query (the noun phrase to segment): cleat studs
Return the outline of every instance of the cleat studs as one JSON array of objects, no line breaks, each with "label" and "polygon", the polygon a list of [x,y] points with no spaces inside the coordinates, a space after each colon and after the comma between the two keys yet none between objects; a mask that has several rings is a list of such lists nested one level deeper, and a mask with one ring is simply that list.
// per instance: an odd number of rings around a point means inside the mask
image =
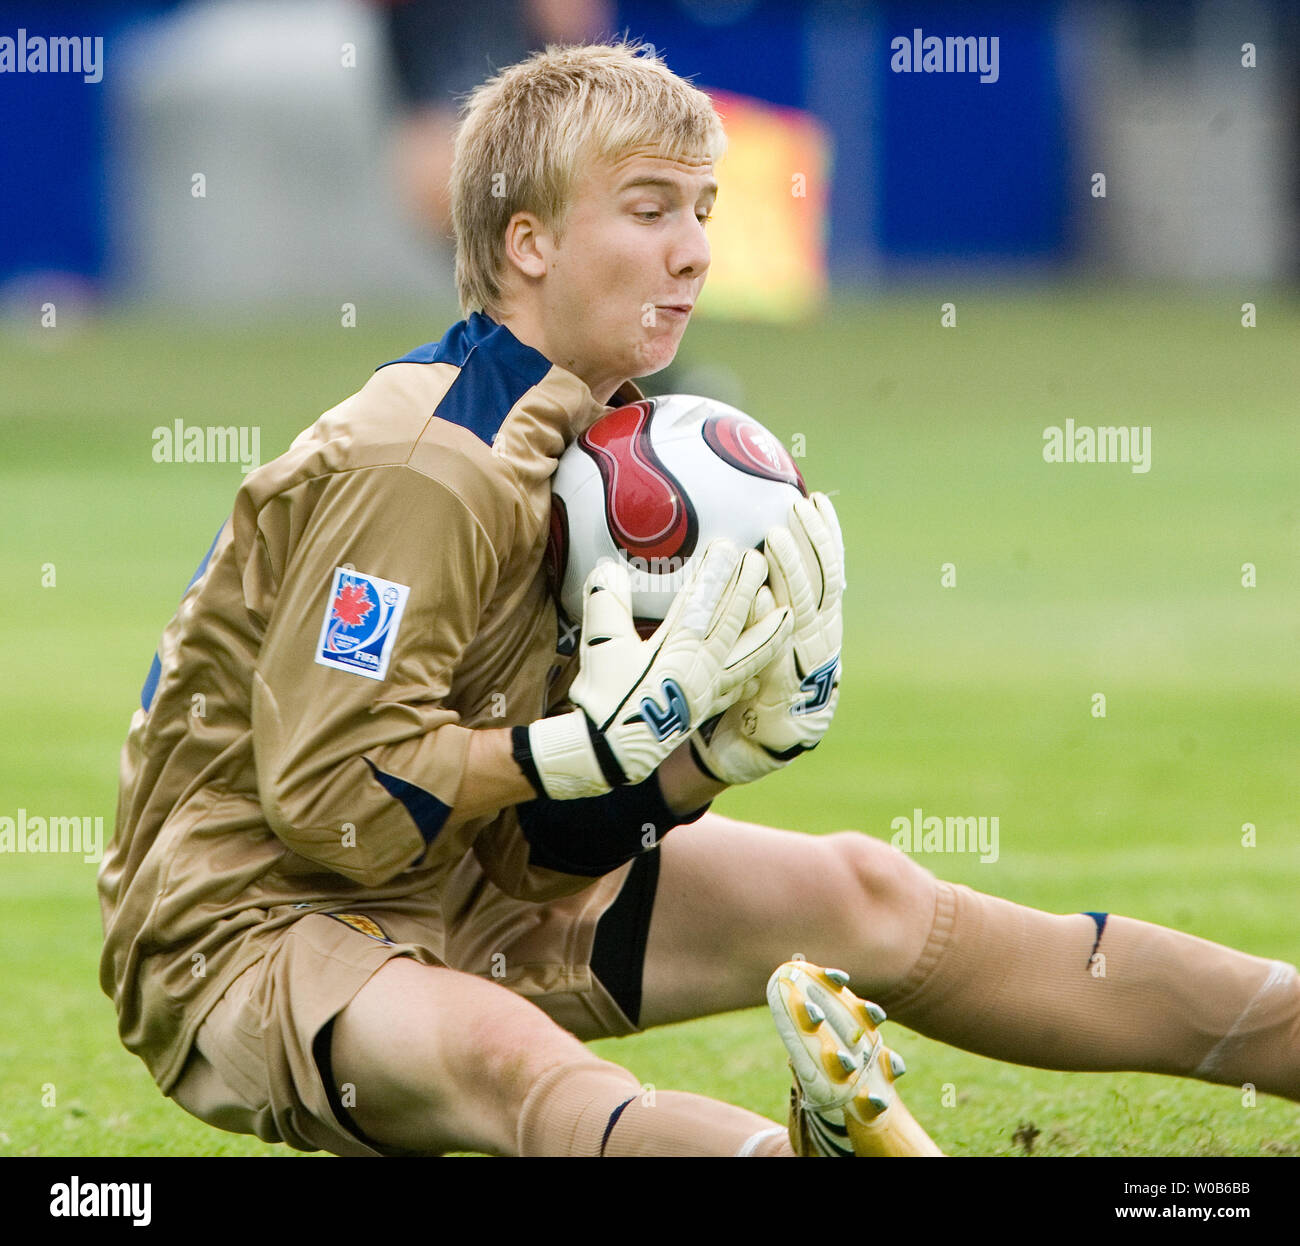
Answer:
[{"label": "cleat studs", "polygon": [[883,1008],[872,1002],[868,1001],[864,1001],[864,1007],[873,1024],[879,1025],[886,1020],[886,1014]]},{"label": "cleat studs", "polygon": [[809,1021],[814,1027],[818,1026],[826,1020],[825,1013],[814,1003],[810,1001],[805,1001],[805,1010]]},{"label": "cleat studs", "polygon": [[889,1104],[888,1100],[881,1095],[873,1094],[868,1097],[868,1101],[877,1113],[883,1112],[888,1108]]},{"label": "cleat studs", "polygon": [[845,1049],[837,1049],[836,1056],[841,1066],[846,1073],[851,1073],[856,1072],[858,1068],[858,1064],[854,1056]]},{"label": "cleat studs", "polygon": [[894,1078],[898,1078],[904,1075],[907,1070],[905,1062],[900,1054],[891,1050],[889,1053],[889,1061],[892,1074]]},{"label": "cleat studs", "polygon": [[845,971],[833,968],[828,968],[824,971],[827,978],[832,982],[841,987],[849,985],[850,977]]}]

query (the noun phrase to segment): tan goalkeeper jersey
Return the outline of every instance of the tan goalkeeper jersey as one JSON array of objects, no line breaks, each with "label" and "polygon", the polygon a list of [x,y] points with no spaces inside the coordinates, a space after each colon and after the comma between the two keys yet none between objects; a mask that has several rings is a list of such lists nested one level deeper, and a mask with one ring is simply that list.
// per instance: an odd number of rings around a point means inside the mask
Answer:
[{"label": "tan goalkeeper jersey", "polygon": [[[174,1083],[205,1012],[286,924],[311,911],[398,900],[439,920],[439,881],[485,831],[485,869],[512,894],[540,899],[587,883],[530,866],[514,810],[443,829],[459,788],[472,728],[523,725],[542,715],[557,671],[557,620],[542,568],[554,463],[567,444],[605,411],[582,382],[479,313],[430,344],[376,371],[367,384],[300,435],[286,454],[248,475],[222,528],[165,631],[122,753],[116,831],[101,868],[99,886],[106,937],[100,983],[117,1005],[123,1042],[143,1059],[165,1092]],[[616,401],[641,397],[629,384]]]}]

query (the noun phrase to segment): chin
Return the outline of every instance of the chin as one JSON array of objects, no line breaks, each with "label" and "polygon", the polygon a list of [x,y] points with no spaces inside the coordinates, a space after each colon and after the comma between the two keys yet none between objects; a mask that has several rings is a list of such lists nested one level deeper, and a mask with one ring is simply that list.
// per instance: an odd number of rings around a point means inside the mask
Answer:
[{"label": "chin", "polygon": [[628,374],[633,378],[646,377],[662,371],[671,365],[677,353],[680,342],[676,340],[665,346],[651,346],[642,352],[636,370]]}]

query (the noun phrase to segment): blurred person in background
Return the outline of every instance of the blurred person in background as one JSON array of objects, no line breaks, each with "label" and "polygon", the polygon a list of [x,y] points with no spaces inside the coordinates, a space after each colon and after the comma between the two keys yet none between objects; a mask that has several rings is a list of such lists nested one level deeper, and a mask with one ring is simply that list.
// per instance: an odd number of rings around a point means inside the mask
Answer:
[{"label": "blurred person in background", "polygon": [[401,204],[413,219],[445,245],[452,245],[449,186],[460,99],[497,70],[550,43],[584,43],[611,33],[616,15],[610,0],[474,0],[474,4],[450,5],[433,0],[373,0],[382,13],[400,112],[394,142],[394,165]]}]

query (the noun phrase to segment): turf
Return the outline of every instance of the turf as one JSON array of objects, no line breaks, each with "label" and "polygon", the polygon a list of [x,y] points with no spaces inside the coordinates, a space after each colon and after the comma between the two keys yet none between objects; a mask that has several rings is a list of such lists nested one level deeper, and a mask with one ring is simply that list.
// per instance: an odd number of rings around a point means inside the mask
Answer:
[{"label": "turf", "polygon": [[[727,793],[719,810],[814,833],[849,827],[888,839],[892,820],[920,808],[928,814],[998,816],[999,858],[929,854],[917,858],[944,877],[1055,912],[1107,909],[1162,922],[1266,956],[1300,961],[1294,906],[1300,872],[1295,766],[1300,555],[1297,310],[1283,294],[1253,291],[1261,327],[1242,329],[1238,293],[970,289],[839,304],[827,318],[792,329],[701,322],[690,329],[682,361],[732,369],[749,410],[800,450],[807,480],[834,494],[850,548],[844,690],[834,730],[817,752],[757,787]],[[0,577],[6,585],[0,815],[100,815],[111,834],[118,750],[159,634],[240,483],[236,465],[154,463],[152,429],[172,423],[260,426],[263,458],[276,454],[317,414],[360,386],[374,365],[442,332],[450,311],[361,316],[361,327],[343,330],[327,308],[229,324],[116,313],[83,325],[0,337]],[[92,864],[71,856],[0,855],[3,961],[0,983],[0,1153],[56,1155],[294,1154],[200,1125],[158,1095],[141,1064],[118,1046],[111,1006],[96,985],[100,930]],[[1059,1074],[989,1061],[892,1028],[909,1064],[908,1103],[952,1154],[1278,1155],[1300,1153],[1300,1112],[1285,1102],[1151,1075]],[[781,1120],[787,1087],[781,1050],[761,1009],[596,1044],[651,1085],[709,1092]],[[1152,468],[1043,462],[1043,430],[1070,417],[1079,425],[1150,425]],[[958,327],[940,327],[940,302],[956,301]],[[1258,585],[1242,587],[1242,564],[1255,564]],[[956,586],[942,586],[943,564],[955,566]]]}]

